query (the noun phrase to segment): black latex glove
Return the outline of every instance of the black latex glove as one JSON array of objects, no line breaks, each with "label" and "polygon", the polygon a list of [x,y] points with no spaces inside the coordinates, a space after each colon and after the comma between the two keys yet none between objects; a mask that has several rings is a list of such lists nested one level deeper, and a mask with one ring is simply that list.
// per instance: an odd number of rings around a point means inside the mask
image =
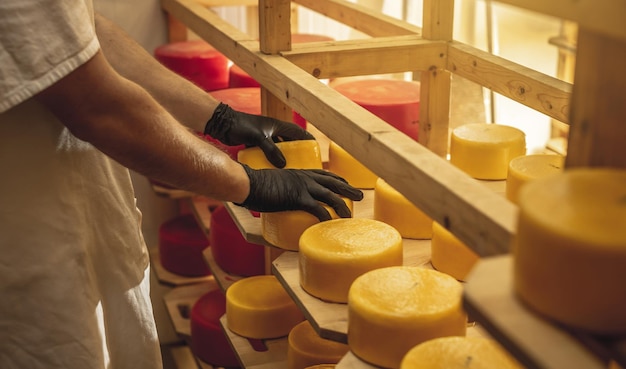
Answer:
[{"label": "black latex glove", "polygon": [[340,217],[351,217],[350,210],[339,196],[343,196],[357,202],[363,198],[363,192],[349,185],[345,179],[327,171],[316,169],[265,169],[255,170],[250,168],[246,165],[242,164],[250,179],[250,193],[244,202],[238,205],[260,212],[272,212],[290,210],[303,210],[315,215],[320,221],[331,220],[330,214],[319,201],[330,205]]},{"label": "black latex glove", "polygon": [[281,121],[273,118],[236,111],[221,102],[205,126],[204,133],[229,146],[244,145],[249,147],[256,146],[260,147],[270,163],[279,168],[283,168],[286,164],[285,158],[274,142],[283,141],[315,139],[310,133],[293,123]]}]

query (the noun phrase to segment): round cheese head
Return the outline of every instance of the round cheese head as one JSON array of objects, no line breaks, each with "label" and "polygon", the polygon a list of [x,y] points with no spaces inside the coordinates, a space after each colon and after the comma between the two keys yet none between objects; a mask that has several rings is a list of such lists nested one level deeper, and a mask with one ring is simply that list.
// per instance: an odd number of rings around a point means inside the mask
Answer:
[{"label": "round cheese head", "polygon": [[309,321],[305,320],[294,327],[289,334],[288,339],[287,362],[287,369],[299,369],[321,364],[336,364],[350,350],[346,344],[322,338],[317,333],[313,328]]},{"label": "round cheese head", "polygon": [[522,185],[534,179],[543,177],[547,175],[557,173],[563,170],[564,162],[564,157],[559,155],[541,154],[519,156],[510,161],[509,166],[506,183],[506,198],[517,204],[518,193]]},{"label": "round cheese head", "polygon": [[[286,160],[286,164],[285,169],[322,169],[321,149],[319,143],[315,140],[297,140],[293,141],[286,141],[275,143],[283,154]],[[258,147],[251,147],[238,151],[238,161],[249,166],[251,169],[270,169],[275,168],[267,159],[262,150]]]}]

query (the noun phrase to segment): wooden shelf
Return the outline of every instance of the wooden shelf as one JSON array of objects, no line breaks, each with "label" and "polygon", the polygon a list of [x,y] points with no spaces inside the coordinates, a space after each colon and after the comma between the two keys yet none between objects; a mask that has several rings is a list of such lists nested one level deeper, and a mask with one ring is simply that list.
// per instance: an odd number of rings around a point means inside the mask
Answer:
[{"label": "wooden shelf", "polygon": [[182,199],[194,196],[194,194],[190,192],[183,190],[165,187],[157,184],[151,183],[151,186],[153,190],[157,195],[173,199]]},{"label": "wooden shelf", "polygon": [[194,284],[198,283],[205,282],[212,280],[212,276],[188,277],[179,275],[171,272],[165,269],[161,264],[159,256],[159,252],[158,248],[151,247],[149,249],[149,253],[151,261],[151,267],[160,283],[172,286],[180,286]]},{"label": "wooden shelf", "polygon": [[522,363],[530,368],[558,369],[562,368],[575,369],[606,369],[608,360],[612,359],[624,366],[626,362],[626,339],[606,341],[583,334],[575,334],[535,314],[524,306],[514,295],[512,284],[512,256],[508,255],[480,260],[469,276],[465,290],[464,302],[468,313],[472,314],[482,326]]},{"label": "wooden shelf", "polygon": [[184,340],[189,340],[191,336],[190,318],[191,310],[196,301],[205,294],[220,287],[212,277],[209,281],[175,288],[168,292],[164,297],[165,305],[173,324],[176,333],[180,335]]}]

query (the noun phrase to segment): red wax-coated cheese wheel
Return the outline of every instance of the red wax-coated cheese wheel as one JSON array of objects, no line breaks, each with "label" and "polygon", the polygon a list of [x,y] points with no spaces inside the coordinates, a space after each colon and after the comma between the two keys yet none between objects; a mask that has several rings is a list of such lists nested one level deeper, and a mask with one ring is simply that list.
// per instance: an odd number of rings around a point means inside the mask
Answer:
[{"label": "red wax-coated cheese wheel", "polygon": [[191,313],[191,348],[193,353],[202,360],[210,364],[221,367],[238,367],[239,363],[233,351],[219,322],[220,318],[225,314],[226,308],[226,299],[224,294],[221,290],[217,289],[204,294],[193,306]]},{"label": "red wax-coated cheese wheel", "polygon": [[162,224],[159,228],[159,253],[161,265],[170,272],[184,276],[202,276],[209,275],[210,271],[202,255],[203,250],[209,246],[209,241],[192,214],[186,214],[174,218]]},{"label": "red wax-coated cheese wheel", "polygon": [[359,105],[393,126],[415,140],[418,140],[419,122],[420,96],[420,83],[398,80],[372,79],[366,79],[340,83],[333,86],[340,93]]},{"label": "red wax-coated cheese wheel", "polygon": [[210,238],[212,256],[219,267],[224,271],[230,274],[245,276],[259,275],[264,274],[264,246],[247,242],[244,238],[227,210],[224,206],[220,206],[212,212],[210,223]]},{"label": "red wax-coated cheese wheel", "polygon": [[228,88],[228,59],[204,40],[192,40],[165,44],[156,48],[154,52],[155,58],[161,62],[164,66],[185,78],[191,81],[206,91]]}]

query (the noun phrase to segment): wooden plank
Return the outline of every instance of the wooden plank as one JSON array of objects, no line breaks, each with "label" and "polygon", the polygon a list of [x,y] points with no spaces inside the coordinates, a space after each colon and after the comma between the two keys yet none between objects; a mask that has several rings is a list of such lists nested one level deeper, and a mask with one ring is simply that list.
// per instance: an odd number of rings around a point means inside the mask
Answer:
[{"label": "wooden plank", "polygon": [[626,59],[626,40],[615,40],[603,37],[586,29],[579,28],[578,51],[576,62],[575,83],[572,100],[571,115],[572,119],[565,167],[584,166],[596,166],[626,168],[626,155],[624,155],[624,142],[626,142],[626,98],[626,71],[623,64]]},{"label": "wooden plank", "polygon": [[[319,42],[294,45],[291,51],[281,53],[285,58],[317,78],[333,78],[350,76],[369,75],[404,72],[411,70],[427,70],[433,67],[444,68],[447,51],[447,46],[445,42],[424,40],[415,35],[408,35],[355,40],[327,42]],[[381,64],[380,55],[385,55],[385,60]]]},{"label": "wooden plank", "polygon": [[151,182],[151,186],[154,192],[159,196],[166,197],[172,199],[183,199],[188,198],[195,195],[193,193],[188,191],[174,188],[166,187]]},{"label": "wooden plank", "polygon": [[623,40],[626,40],[626,3],[622,0],[552,0],[548,1],[542,0],[498,0],[498,2],[511,5],[536,12],[573,21],[578,23],[580,27],[589,29],[602,35]]},{"label": "wooden plank", "polygon": [[173,324],[175,331],[185,339],[190,339],[191,335],[190,317],[193,306],[197,300],[205,294],[219,288],[215,280],[211,279],[210,281],[175,288],[168,292],[163,298],[168,312]]},{"label": "wooden plank", "polygon": [[260,218],[255,217],[246,209],[229,202],[225,204],[226,208],[241,232],[245,240],[251,243],[268,246],[272,246],[263,238]]},{"label": "wooden plank", "polygon": [[572,85],[502,58],[456,41],[450,43],[448,51],[448,64],[447,69],[454,73],[490,89],[502,95],[562,122],[568,123]]},{"label": "wooden plank", "polygon": [[287,369],[287,355],[288,343],[286,337],[274,339],[260,340],[249,340],[232,332],[228,327],[226,314],[220,320],[221,325],[242,366],[247,369]]},{"label": "wooden plank", "polygon": [[368,35],[376,37],[385,36],[393,36],[413,34],[421,34],[421,28],[400,20],[380,13],[363,6],[343,0],[293,0],[298,4],[353,28]]},{"label": "wooden plank", "polygon": [[290,0],[259,0],[259,28],[260,48],[261,52],[268,54],[275,54],[282,51],[291,49],[291,27],[290,23],[291,9],[291,4]]},{"label": "wooden plank", "polygon": [[512,259],[510,255],[483,259],[474,267],[467,280],[464,296],[464,305],[469,314],[475,317],[480,324],[524,365],[529,368],[556,369],[564,368],[573,369],[595,369],[606,368],[606,363],[602,361],[576,339],[556,325],[542,318],[528,310],[514,295],[512,283]]},{"label": "wooden plank", "polygon": [[210,281],[212,279],[212,275],[195,277],[189,277],[178,275],[167,270],[161,265],[159,249],[155,247],[149,247],[149,252],[151,263],[151,267],[155,274],[159,282],[171,286],[180,286],[204,282]]}]

